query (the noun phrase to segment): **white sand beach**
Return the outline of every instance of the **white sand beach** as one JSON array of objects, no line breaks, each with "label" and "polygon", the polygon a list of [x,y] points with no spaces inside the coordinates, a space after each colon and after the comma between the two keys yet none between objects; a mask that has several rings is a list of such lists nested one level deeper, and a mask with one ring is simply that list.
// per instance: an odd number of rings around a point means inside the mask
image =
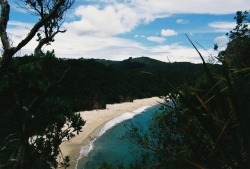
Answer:
[{"label": "white sand beach", "polygon": [[86,111],[80,112],[81,116],[86,122],[85,127],[84,125],[81,133],[70,140],[66,142],[63,142],[60,147],[65,157],[67,155],[70,156],[70,165],[69,169],[74,169],[75,167],[80,154],[81,147],[87,144],[88,144],[89,140],[90,140],[95,137],[98,132],[105,123],[123,114],[123,113],[130,112],[145,106],[152,106],[159,103],[160,102],[164,102],[164,100],[158,97],[153,97],[151,98],[135,100],[132,102],[119,103],[119,104],[106,105],[106,109],[98,110]]}]

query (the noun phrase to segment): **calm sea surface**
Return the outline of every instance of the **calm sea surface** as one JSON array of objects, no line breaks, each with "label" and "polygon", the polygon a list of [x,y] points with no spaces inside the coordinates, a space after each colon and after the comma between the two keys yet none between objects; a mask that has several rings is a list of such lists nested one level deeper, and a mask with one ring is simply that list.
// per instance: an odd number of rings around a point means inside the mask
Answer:
[{"label": "calm sea surface", "polygon": [[144,110],[143,110],[142,114],[140,114],[131,119],[122,122],[107,131],[101,136],[93,143],[93,150],[89,153],[87,162],[84,166],[80,166],[80,162],[77,168],[80,169],[96,169],[102,163],[105,161],[108,162],[115,164],[121,162],[125,164],[127,164],[131,162],[138,155],[135,150],[138,148],[136,146],[129,143],[120,139],[125,133],[128,129],[128,126],[132,123],[139,123],[141,126],[146,128],[147,125],[149,120],[150,120],[153,113],[160,112],[159,107],[160,109],[161,105],[156,105],[151,107]]}]

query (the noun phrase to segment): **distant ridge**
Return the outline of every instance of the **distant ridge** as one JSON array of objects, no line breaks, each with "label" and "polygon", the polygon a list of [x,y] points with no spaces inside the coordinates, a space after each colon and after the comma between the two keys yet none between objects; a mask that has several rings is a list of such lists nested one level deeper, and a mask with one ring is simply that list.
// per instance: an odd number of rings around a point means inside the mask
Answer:
[{"label": "distant ridge", "polygon": [[[163,96],[168,94],[173,88],[168,84],[172,84],[176,87],[184,83],[193,83],[204,73],[202,64],[195,64],[184,62],[167,63],[146,57],[133,58],[129,58],[122,61],[115,61],[100,59],[61,59],[53,57],[43,58],[30,57],[26,56],[27,57],[13,58],[16,65],[27,65],[31,62],[37,62],[46,64],[43,74],[44,77],[49,78],[48,81],[52,81],[59,78],[68,68],[71,68],[64,78],[61,84],[50,94],[54,97],[61,97],[66,99],[72,106],[71,106],[74,111],[87,110],[105,108],[105,105],[115,103],[130,101],[137,99],[147,98],[155,96]],[[12,66],[9,71],[15,73],[17,66]]]}]

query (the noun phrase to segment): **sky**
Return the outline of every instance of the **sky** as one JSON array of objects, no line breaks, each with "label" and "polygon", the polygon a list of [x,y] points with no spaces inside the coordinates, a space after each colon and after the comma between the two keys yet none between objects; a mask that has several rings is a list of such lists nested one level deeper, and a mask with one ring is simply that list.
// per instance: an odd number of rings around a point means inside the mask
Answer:
[{"label": "sky", "polygon": [[[44,48],[43,51],[54,49],[57,57],[62,58],[95,58],[111,60],[123,60],[130,57],[134,58],[144,56],[167,62],[185,62],[200,63],[201,61],[198,54],[191,45],[185,35],[186,33],[199,49],[207,61],[210,56],[216,56],[217,52],[212,49],[215,43],[219,45],[219,50],[224,50],[229,40],[225,34],[234,28],[236,24],[234,18],[236,11],[243,10],[241,11],[249,10],[250,6],[250,0],[75,0],[74,7],[67,12],[62,28],[67,29],[66,33],[58,34],[52,44]],[[7,31],[13,45],[17,45],[27,34],[37,20],[35,16],[21,9],[16,5],[14,0],[9,0],[11,7],[11,11]],[[36,37],[17,54],[17,56],[32,53],[37,44]]]}]

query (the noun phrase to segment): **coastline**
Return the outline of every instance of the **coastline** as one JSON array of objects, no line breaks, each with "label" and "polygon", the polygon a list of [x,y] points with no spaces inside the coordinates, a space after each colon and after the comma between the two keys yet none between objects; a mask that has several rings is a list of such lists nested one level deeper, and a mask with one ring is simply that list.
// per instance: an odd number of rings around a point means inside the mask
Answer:
[{"label": "coastline", "polygon": [[71,140],[64,142],[60,145],[61,150],[64,156],[68,155],[69,157],[70,155],[70,165],[69,169],[75,169],[77,162],[78,159],[80,155],[80,151],[82,146],[89,144],[89,142],[96,138],[96,136],[100,131],[103,126],[109,121],[127,112],[130,112],[145,106],[152,106],[159,103],[160,102],[164,102],[164,100],[158,97],[153,97],[151,98],[141,99],[135,100],[132,102],[127,102],[115,104],[110,104],[106,105],[106,109],[88,111],[84,111],[80,112],[81,116],[86,122],[85,126],[83,126],[82,132],[81,132],[73,138]]}]

